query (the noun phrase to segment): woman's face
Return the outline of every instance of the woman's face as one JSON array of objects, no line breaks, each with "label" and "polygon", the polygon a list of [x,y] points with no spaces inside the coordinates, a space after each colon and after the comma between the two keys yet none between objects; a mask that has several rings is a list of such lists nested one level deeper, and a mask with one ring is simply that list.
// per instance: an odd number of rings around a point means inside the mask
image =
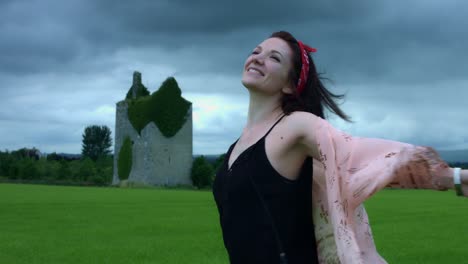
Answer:
[{"label": "woman's face", "polygon": [[279,38],[268,38],[256,47],[246,61],[244,67],[242,77],[242,82],[245,87],[252,90],[261,91],[273,94],[281,91],[285,93],[291,93],[291,87],[289,79],[289,72],[292,66],[292,52],[287,43],[283,40]]}]

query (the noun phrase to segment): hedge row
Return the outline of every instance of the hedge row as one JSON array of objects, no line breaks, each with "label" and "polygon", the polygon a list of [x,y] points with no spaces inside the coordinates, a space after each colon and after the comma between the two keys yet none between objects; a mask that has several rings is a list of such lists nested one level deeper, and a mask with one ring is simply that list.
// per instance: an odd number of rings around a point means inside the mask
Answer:
[{"label": "hedge row", "polygon": [[60,183],[67,184],[90,185],[106,185],[111,184],[113,168],[113,160],[111,156],[103,157],[99,158],[96,162],[88,158],[79,160],[53,160],[45,158],[41,158],[23,157],[19,158],[7,152],[0,152],[0,177],[7,181],[18,182],[37,182],[55,184]]}]

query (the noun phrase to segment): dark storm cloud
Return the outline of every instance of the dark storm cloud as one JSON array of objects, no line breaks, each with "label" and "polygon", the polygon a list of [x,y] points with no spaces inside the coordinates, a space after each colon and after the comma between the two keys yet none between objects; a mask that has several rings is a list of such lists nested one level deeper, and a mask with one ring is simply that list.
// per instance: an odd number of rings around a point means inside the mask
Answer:
[{"label": "dark storm cloud", "polygon": [[[363,15],[376,4],[341,1],[297,1],[287,3],[281,0],[263,1],[217,1],[213,0],[195,1],[153,1],[139,0],[130,2],[99,1],[93,9],[106,20],[118,19],[117,25],[121,25],[128,32],[145,32],[150,34],[157,32],[168,34],[190,34],[197,33],[205,35],[213,34],[223,34],[234,31],[257,27],[267,27],[271,25],[287,25],[313,21],[342,19],[343,20],[349,19],[355,15]],[[336,8],[335,4],[339,4],[341,8]]]},{"label": "dark storm cloud", "polygon": [[[468,34],[464,34],[467,23],[464,10],[468,9],[468,4],[460,1],[447,1],[443,6],[434,2],[412,1],[404,5],[388,1],[383,2],[357,1],[299,1],[287,4],[283,1],[270,1],[266,4],[262,1],[158,1],[150,3],[143,1],[114,5],[102,3],[94,9],[99,20],[94,24],[105,25],[111,21],[115,23],[108,32],[97,31],[87,37],[94,40],[96,36],[111,35],[118,38],[119,42],[134,45],[155,45],[171,51],[185,47],[192,47],[207,57],[216,57],[218,61],[213,60],[213,67],[220,71],[233,73],[237,71],[248,53],[255,45],[273,31],[283,29],[293,32],[300,38],[318,47],[317,59],[319,68],[346,82],[358,83],[364,81],[374,81],[400,83],[464,78],[464,73],[468,71],[464,49],[468,44]],[[221,66],[217,64],[220,60],[224,62]]]},{"label": "dark storm cloud", "polygon": [[[302,1],[295,4],[286,4],[282,1],[269,1],[267,5],[262,1],[131,1],[64,1],[11,1],[3,4],[1,11],[2,43],[0,47],[2,51],[1,70],[13,72],[33,72],[66,66],[83,56],[96,56],[101,53],[111,53],[117,49],[127,47],[152,46],[170,50],[193,46],[198,48],[222,46],[234,50],[244,43],[250,46],[240,54],[248,54],[253,42],[248,39],[260,40],[268,35],[269,31],[292,25],[307,24],[316,21],[348,20],[353,16],[365,17],[370,8],[340,1],[340,8],[336,8],[327,1],[314,2]],[[239,57],[238,52],[232,52],[232,57]]]},{"label": "dark storm cloud", "polygon": [[[188,71],[206,70],[214,66],[219,72],[237,73],[245,57],[254,46],[273,31],[283,29],[289,30],[305,41],[320,48],[316,55],[319,68],[343,81],[357,83],[363,80],[401,82],[409,82],[424,79],[429,82],[435,78],[460,78],[468,69],[465,62],[467,57],[464,47],[468,45],[467,34],[462,34],[468,23],[463,14],[468,5],[460,1],[446,1],[443,5],[432,2],[412,1],[403,5],[388,1],[295,1],[289,4],[282,0],[268,1],[183,1],[66,1],[51,0],[47,1],[7,1],[1,10],[2,33],[0,71],[21,74],[70,69],[76,71],[93,71],[97,65],[87,65],[82,61],[105,55],[111,56],[116,50],[128,48],[150,47],[171,53],[190,48],[207,57],[216,57],[225,63],[215,65],[215,60],[205,67],[194,67],[196,61],[186,62]],[[183,60],[174,54],[174,59]]]}]

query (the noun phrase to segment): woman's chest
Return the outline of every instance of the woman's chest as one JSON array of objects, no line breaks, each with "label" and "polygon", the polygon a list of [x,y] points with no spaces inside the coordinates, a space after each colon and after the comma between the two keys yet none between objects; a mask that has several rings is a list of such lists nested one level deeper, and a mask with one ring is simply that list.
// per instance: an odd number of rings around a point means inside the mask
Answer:
[{"label": "woman's chest", "polygon": [[251,146],[242,148],[243,147],[234,148],[228,158],[228,168],[231,169],[236,166],[236,163],[252,159],[254,164],[251,166],[259,166],[263,164],[256,164],[259,156],[262,156],[264,163],[263,165],[270,167],[278,174],[284,178],[290,180],[296,180],[299,176],[301,167],[307,155],[294,141],[292,138],[288,138],[287,135],[272,133],[262,140]]}]

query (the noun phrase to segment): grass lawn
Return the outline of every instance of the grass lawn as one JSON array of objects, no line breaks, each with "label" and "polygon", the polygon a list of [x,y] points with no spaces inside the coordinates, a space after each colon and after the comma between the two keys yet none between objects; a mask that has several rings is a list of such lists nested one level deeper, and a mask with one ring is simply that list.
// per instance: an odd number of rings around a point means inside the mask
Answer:
[{"label": "grass lawn", "polygon": [[[217,213],[211,192],[203,191],[147,189],[131,189],[0,184],[0,263],[204,263],[228,263],[221,236]],[[453,192],[384,190],[366,203],[376,243],[380,253],[391,263],[468,263],[468,199],[455,197]]]},{"label": "grass lawn", "polygon": [[443,192],[428,190],[385,190],[378,193],[365,203],[368,212],[377,248],[380,254],[390,263],[438,263],[451,264],[468,263],[468,198],[455,196],[454,190]]}]

